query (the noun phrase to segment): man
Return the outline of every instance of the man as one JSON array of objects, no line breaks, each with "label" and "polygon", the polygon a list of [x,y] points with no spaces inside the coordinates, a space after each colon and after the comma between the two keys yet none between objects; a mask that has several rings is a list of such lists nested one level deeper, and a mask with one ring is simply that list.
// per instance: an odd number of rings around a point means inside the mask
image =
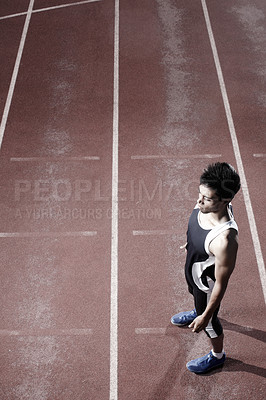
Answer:
[{"label": "man", "polygon": [[205,169],[200,178],[199,198],[189,220],[187,235],[185,273],[189,291],[194,296],[195,310],[188,312],[182,312],[175,315],[171,318],[172,324],[179,326],[189,325],[192,331],[197,333],[204,330],[209,338],[212,346],[210,353],[187,363],[187,368],[191,371],[197,373],[204,373],[216,367],[223,365],[225,358],[223,346],[223,330],[217,315],[231,275],[235,266],[238,247],[238,228],[233,216],[231,201],[240,189],[240,177],[232,166],[224,162],[210,165]]}]

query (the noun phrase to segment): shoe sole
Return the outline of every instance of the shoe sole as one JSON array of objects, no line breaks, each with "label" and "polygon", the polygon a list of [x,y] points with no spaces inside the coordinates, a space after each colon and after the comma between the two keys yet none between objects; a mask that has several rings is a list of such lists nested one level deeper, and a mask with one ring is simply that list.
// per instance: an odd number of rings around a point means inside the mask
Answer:
[{"label": "shoe sole", "polygon": [[182,324],[174,323],[171,319],[171,323],[176,326],[180,327],[184,327],[189,325],[190,323],[191,322],[184,324]]},{"label": "shoe sole", "polygon": [[205,374],[216,369],[221,368],[224,366],[224,362],[220,364],[212,367],[205,371],[199,372],[198,372],[191,370],[187,367],[187,369],[191,372],[196,373],[194,374],[200,375]]},{"label": "shoe sole", "polygon": [[191,322],[183,323],[176,323],[172,321],[172,320],[171,318],[171,323],[176,326],[183,327],[190,325],[193,321],[193,319]]}]

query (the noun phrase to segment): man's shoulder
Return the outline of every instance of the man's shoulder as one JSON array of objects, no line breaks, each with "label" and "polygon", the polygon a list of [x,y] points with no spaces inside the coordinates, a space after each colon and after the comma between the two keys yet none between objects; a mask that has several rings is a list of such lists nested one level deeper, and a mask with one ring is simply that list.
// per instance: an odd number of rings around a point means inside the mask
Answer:
[{"label": "man's shoulder", "polygon": [[237,251],[238,245],[238,233],[236,229],[231,228],[226,230],[221,233],[211,242],[210,247],[211,252],[215,255],[217,255],[226,252],[232,252]]}]

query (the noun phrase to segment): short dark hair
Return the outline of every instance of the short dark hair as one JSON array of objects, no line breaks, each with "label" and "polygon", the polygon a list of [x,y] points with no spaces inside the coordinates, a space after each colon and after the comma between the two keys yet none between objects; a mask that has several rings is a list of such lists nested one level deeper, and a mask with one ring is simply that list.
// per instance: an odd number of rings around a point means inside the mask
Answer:
[{"label": "short dark hair", "polygon": [[240,182],[240,178],[238,174],[234,168],[229,164],[225,162],[216,162],[218,163],[211,164],[205,169],[200,178],[200,184],[204,185],[214,190],[220,199],[233,199],[236,194],[239,190],[241,186]]}]

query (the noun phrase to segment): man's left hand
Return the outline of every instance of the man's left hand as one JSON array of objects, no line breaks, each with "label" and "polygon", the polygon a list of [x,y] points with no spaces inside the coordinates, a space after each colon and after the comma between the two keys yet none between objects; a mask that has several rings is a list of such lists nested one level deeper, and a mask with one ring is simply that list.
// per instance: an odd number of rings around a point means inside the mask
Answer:
[{"label": "man's left hand", "polygon": [[192,332],[196,332],[196,333],[200,332],[200,331],[205,329],[208,324],[209,321],[205,319],[203,315],[198,315],[194,320],[194,321],[187,327],[192,328]]}]

